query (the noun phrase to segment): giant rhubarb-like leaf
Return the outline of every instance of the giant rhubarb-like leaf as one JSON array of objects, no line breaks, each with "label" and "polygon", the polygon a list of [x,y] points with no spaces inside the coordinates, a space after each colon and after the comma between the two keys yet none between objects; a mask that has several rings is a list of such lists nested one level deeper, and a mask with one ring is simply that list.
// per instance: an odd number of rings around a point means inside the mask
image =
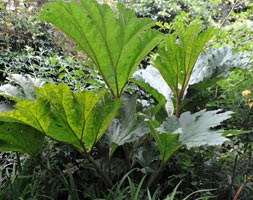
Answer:
[{"label": "giant rhubarb-like leaf", "polygon": [[70,3],[59,1],[46,5],[41,14],[41,19],[51,23],[71,37],[77,44],[80,49],[86,52],[96,65],[109,89],[115,97],[120,97],[124,87],[144,57],[158,44],[162,37],[162,34],[150,28],[155,25],[155,21],[143,18],[139,20],[136,16],[133,11],[124,7],[122,4],[117,4],[117,11],[113,11],[108,5],[99,5],[96,0],[80,0],[79,3],[72,1]]},{"label": "giant rhubarb-like leaf", "polygon": [[30,101],[26,100],[17,102],[17,110],[2,113],[0,118],[2,121],[13,122],[18,122],[32,127],[52,138],[56,140],[70,144],[80,150],[83,148],[90,150],[95,143],[100,139],[116,114],[118,109],[121,105],[121,100],[111,100],[107,102],[104,97],[105,93],[101,91],[98,95],[93,91],[85,91],[74,93],[71,90],[66,84],[61,84],[57,86],[53,84],[49,84],[42,88],[37,88],[37,101]]},{"label": "giant rhubarb-like leaf", "polygon": [[155,121],[149,122],[152,134],[156,142],[164,163],[166,163],[173,154],[180,148],[185,144],[188,148],[195,147],[206,145],[218,145],[228,140],[222,134],[223,130],[215,128],[223,121],[231,117],[232,112],[226,111],[228,112],[218,113],[221,111],[219,110],[210,111],[202,110],[198,112],[193,114],[189,112],[182,113],[179,119],[175,116],[169,116],[158,128]]},{"label": "giant rhubarb-like leaf", "polygon": [[228,139],[222,136],[222,134],[223,130],[217,129],[215,129],[221,122],[231,117],[232,112],[228,111],[227,112],[219,113],[222,110],[218,110],[210,111],[202,110],[198,112],[193,114],[189,113],[191,112],[186,112],[181,115],[179,120],[181,128],[182,128],[182,134],[181,134],[179,139],[182,143],[188,145],[186,146],[191,147],[205,145],[219,145],[223,143],[228,140]]},{"label": "giant rhubarb-like leaf", "polygon": [[173,26],[174,30],[175,30],[173,34],[169,34],[165,39],[159,46],[158,51],[158,55],[153,58],[153,64],[160,72],[166,82],[171,89],[173,93],[175,98],[179,101],[182,99],[188,86],[189,81],[194,67],[197,60],[205,44],[211,39],[216,31],[213,27],[203,31],[202,24],[199,20],[192,21],[189,25],[184,22],[180,20],[176,20]]},{"label": "giant rhubarb-like leaf", "polygon": [[193,70],[189,83],[189,85],[191,85],[195,88],[202,89],[206,88],[215,83],[219,80],[231,74],[233,68],[244,68],[242,69],[249,67],[251,63],[252,62],[250,57],[252,56],[250,53],[246,52],[234,53],[232,47],[228,46],[226,46],[216,49],[212,49],[208,50],[205,54],[200,55],[200,56]]},{"label": "giant rhubarb-like leaf", "polygon": [[228,140],[222,134],[223,130],[215,128],[223,121],[231,117],[232,112],[228,111],[227,112],[219,113],[222,110],[218,110],[210,111],[202,110],[198,112],[193,114],[189,112],[183,112],[178,120],[175,116],[169,116],[157,130],[161,133],[172,133],[172,132],[180,134],[179,141],[183,144],[187,145],[187,147],[191,147],[205,145],[218,145]]}]

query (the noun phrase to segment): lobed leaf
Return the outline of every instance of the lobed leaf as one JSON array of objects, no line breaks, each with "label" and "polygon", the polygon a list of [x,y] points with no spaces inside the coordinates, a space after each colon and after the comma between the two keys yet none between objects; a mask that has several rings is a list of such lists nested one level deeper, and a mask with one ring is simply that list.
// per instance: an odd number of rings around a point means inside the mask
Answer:
[{"label": "lobed leaf", "polygon": [[186,112],[182,114],[179,120],[182,128],[182,132],[183,132],[180,136],[180,141],[188,147],[207,145],[218,145],[223,143],[228,140],[228,139],[222,136],[222,131],[224,130],[215,130],[214,128],[218,126],[223,121],[230,118],[232,113],[232,112],[228,111],[223,113],[218,113],[222,110],[218,110],[210,111],[202,110],[198,112],[193,114],[189,113],[191,112]]},{"label": "lobed leaf", "polygon": [[205,145],[218,145],[223,143],[228,140],[228,139],[223,136],[223,130],[215,128],[223,121],[230,118],[232,113],[229,111],[221,113],[220,114],[221,110],[217,110],[211,111],[202,110],[198,112],[193,114],[189,112],[183,112],[178,120],[175,116],[171,116],[166,119],[159,128],[155,129],[161,133],[167,133],[167,132],[171,133],[176,132],[180,134],[179,141],[184,144],[189,148],[194,147]]},{"label": "lobed leaf", "polygon": [[212,85],[221,79],[231,74],[233,68],[246,68],[251,65],[249,64],[252,62],[250,58],[251,54],[246,52],[237,53],[233,53],[233,48],[229,46],[225,46],[217,49],[212,49],[208,50],[205,54],[200,55],[194,68],[190,79],[189,84],[192,87],[201,89]]},{"label": "lobed leaf", "polygon": [[80,49],[86,52],[96,65],[102,76],[105,82],[115,97],[120,97],[124,87],[144,57],[159,43],[162,38],[162,34],[155,30],[151,30],[151,27],[155,25],[155,21],[148,19],[138,19],[133,11],[124,7],[122,4],[117,4],[117,11],[112,11],[108,5],[101,5],[96,2],[96,0],[80,0],[80,3],[73,1],[69,3],[59,1],[46,5],[41,14],[41,19],[51,23],[71,37],[77,44]]},{"label": "lobed leaf", "polygon": [[35,101],[24,100],[17,103],[17,110],[6,112],[1,114],[0,120],[8,122],[16,122],[30,126],[56,140],[70,144],[80,150],[84,148],[90,150],[95,143],[100,139],[116,114],[118,109],[121,105],[121,100],[115,100],[105,101],[104,96],[106,92],[101,92],[97,95],[94,91],[84,91],[76,93],[73,93],[69,87],[65,84],[56,85],[52,84],[47,84],[42,88],[37,88],[37,100]]},{"label": "lobed leaf", "polygon": [[175,116],[170,116],[158,127],[155,121],[149,121],[152,135],[156,142],[163,162],[166,163],[173,154],[180,148],[185,144],[188,148],[195,147],[206,145],[219,145],[223,143],[228,140],[222,130],[215,128],[223,121],[231,117],[232,112],[227,111],[220,114],[221,110],[217,110],[211,111],[202,110],[198,112],[193,114],[189,112],[183,112],[179,119]]},{"label": "lobed leaf", "polygon": [[165,107],[168,114],[169,114],[173,113],[174,109],[174,107],[171,99],[173,94],[170,88],[165,81],[158,70],[152,66],[150,65],[145,69],[140,69],[135,72],[133,76],[133,82],[134,82],[141,86],[155,98],[159,103],[159,104],[164,105],[165,103]]},{"label": "lobed leaf", "polygon": [[153,64],[160,72],[166,82],[171,89],[174,95],[177,99],[181,99],[185,94],[193,69],[200,54],[204,46],[212,37],[215,34],[216,30],[212,27],[204,31],[203,32],[202,23],[198,20],[194,21],[188,25],[182,21],[176,20],[173,26],[175,31],[173,34],[167,35],[164,41],[159,45],[158,52],[158,56],[153,57]]}]

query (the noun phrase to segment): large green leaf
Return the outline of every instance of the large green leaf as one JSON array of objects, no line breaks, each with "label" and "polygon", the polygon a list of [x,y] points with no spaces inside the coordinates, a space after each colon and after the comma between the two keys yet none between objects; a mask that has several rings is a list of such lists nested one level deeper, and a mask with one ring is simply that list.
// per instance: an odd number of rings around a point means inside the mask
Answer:
[{"label": "large green leaf", "polygon": [[26,153],[32,155],[34,155],[39,152],[42,147],[44,139],[44,134],[43,134],[37,130],[29,126],[18,123],[14,123],[2,122],[0,125],[0,151],[14,151]]},{"label": "large green leaf", "polygon": [[121,4],[117,4],[117,11],[113,11],[108,5],[101,5],[96,2],[96,0],[80,0],[80,4],[73,0],[69,3],[58,1],[45,6],[41,14],[41,19],[50,22],[71,37],[77,44],[79,48],[87,53],[89,57],[93,60],[110,90],[115,97],[120,97],[124,87],[144,57],[158,44],[162,37],[162,34],[150,28],[155,25],[155,21],[148,19],[138,19],[134,13],[134,12],[126,8]]},{"label": "large green leaf", "polygon": [[8,122],[16,122],[20,123],[25,124],[34,128],[43,133],[45,133],[49,126],[50,122],[50,116],[49,118],[50,109],[49,105],[47,101],[42,99],[37,99],[36,101],[26,100],[19,100],[15,107],[18,109],[5,112],[1,113],[0,118],[1,121]]},{"label": "large green leaf", "polygon": [[[218,81],[226,77],[231,74],[233,68],[245,68],[249,67],[251,62],[250,58],[250,54],[246,52],[237,53],[233,53],[233,49],[229,46],[225,46],[217,49],[210,49],[205,53],[200,55],[195,65],[193,70],[188,84],[190,88],[198,89],[199,90],[204,89],[213,85]],[[164,102],[164,96],[167,102],[166,107],[168,114],[173,113],[173,104],[171,99],[173,95],[172,92],[158,70],[150,65],[145,69],[140,69],[135,72],[133,76],[134,77],[133,81],[144,88],[159,102]],[[186,90],[184,94],[188,94]],[[159,94],[163,94],[162,98]]]},{"label": "large green leaf", "polygon": [[158,51],[158,55],[153,57],[153,64],[160,72],[164,79],[171,89],[178,102],[184,97],[193,69],[198,58],[204,46],[212,37],[215,34],[216,30],[212,27],[206,30],[203,30],[202,23],[198,20],[193,21],[189,25],[181,20],[176,20],[173,26],[174,30],[173,34],[168,34],[164,41],[159,46]]},{"label": "large green leaf", "polygon": [[48,84],[43,88],[37,88],[37,101],[30,101],[26,100],[17,102],[17,110],[2,113],[0,119],[3,121],[23,123],[32,127],[52,138],[59,141],[71,144],[80,150],[84,147],[89,151],[95,143],[100,139],[116,114],[118,109],[121,105],[121,100],[115,100],[105,101],[104,92],[97,94],[93,91],[84,91],[76,93],[73,93],[69,87],[65,84],[56,85],[52,84]]}]

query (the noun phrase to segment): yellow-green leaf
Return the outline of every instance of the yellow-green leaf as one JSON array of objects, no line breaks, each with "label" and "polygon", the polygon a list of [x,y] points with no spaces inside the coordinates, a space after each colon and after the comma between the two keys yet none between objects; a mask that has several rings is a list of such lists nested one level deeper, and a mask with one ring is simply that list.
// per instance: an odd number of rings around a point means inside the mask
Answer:
[{"label": "yellow-green leaf", "polygon": [[77,44],[80,49],[86,52],[96,65],[104,80],[114,97],[120,97],[126,84],[144,57],[159,43],[162,38],[162,34],[150,28],[156,24],[152,19],[138,19],[133,11],[124,7],[122,4],[117,4],[117,11],[113,11],[108,5],[104,5],[98,4],[96,0],[80,0],[80,4],[75,1],[68,2],[58,1],[49,4],[45,6],[41,14],[41,19],[51,23],[72,38]]}]

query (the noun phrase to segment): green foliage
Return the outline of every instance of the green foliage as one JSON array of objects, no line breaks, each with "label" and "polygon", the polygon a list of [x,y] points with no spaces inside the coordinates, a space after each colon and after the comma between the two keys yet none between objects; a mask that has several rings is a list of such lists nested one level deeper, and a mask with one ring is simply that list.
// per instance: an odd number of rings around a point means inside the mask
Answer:
[{"label": "green foliage", "polygon": [[137,107],[135,98],[129,99],[125,98],[123,106],[121,110],[121,114],[119,119],[114,119],[111,124],[107,132],[107,136],[110,150],[110,156],[111,156],[118,146],[124,145],[126,143],[130,143],[136,141],[138,137],[139,138],[143,136],[145,134],[149,133],[149,130],[146,123],[143,118],[136,113]]},{"label": "green foliage", "polygon": [[[170,194],[164,199],[167,200],[174,200],[177,192],[178,188],[182,182],[182,181],[178,183],[171,194]],[[192,193],[188,195],[183,199],[181,200],[186,200],[190,198],[190,197],[195,195],[197,193],[204,193],[212,191],[213,190],[207,189],[202,189],[204,190],[199,190]],[[197,200],[207,200],[212,198],[216,198],[213,196],[205,195],[205,196],[194,199]]]},{"label": "green foliage", "polygon": [[0,126],[0,150],[1,152],[8,151],[14,151],[26,153],[32,155],[36,155],[41,149],[43,144],[44,138],[44,134],[41,133],[37,130],[29,126],[22,124],[16,123],[12,123],[6,122],[8,123],[2,123]]},{"label": "green foliage", "polygon": [[219,114],[220,110],[210,111],[203,110],[193,114],[186,112],[181,114],[180,119],[175,116],[170,116],[162,123],[160,127],[156,128],[155,124],[151,122],[152,130],[152,134],[158,146],[163,163],[167,163],[173,154],[185,144],[188,148],[197,147],[208,144],[209,145],[219,145],[223,143],[229,139],[222,136],[222,130],[215,130],[214,128],[218,126],[223,121],[231,117],[231,112],[220,113]]},{"label": "green foliage", "polygon": [[215,41],[214,46],[217,47],[223,46],[225,44],[231,46],[232,46],[238,51],[246,51],[251,52],[252,50],[252,46],[253,42],[252,38],[253,34],[252,29],[252,20],[248,19],[245,17],[240,17],[236,22],[229,24],[220,31]]},{"label": "green foliage", "polygon": [[[250,72],[251,58],[250,59],[251,54],[247,52],[233,52],[232,48],[228,46],[226,46],[216,49],[210,49],[204,53],[200,55],[194,67],[189,81],[187,90],[185,92],[184,100],[183,105],[188,109],[197,106],[201,103],[199,94],[203,93],[204,89],[211,87],[217,83],[220,85],[225,83],[227,88],[234,84],[229,84],[227,77],[232,74],[235,69],[246,69]],[[172,102],[173,96],[172,92],[157,69],[148,65],[146,69],[141,69],[135,72],[134,77],[136,83],[143,87],[146,91],[150,92],[155,99],[162,105],[164,105],[164,96],[167,102],[165,106],[168,113],[173,113],[173,106]],[[241,83],[242,77],[240,77],[238,81]],[[195,104],[196,98],[198,98],[197,102]],[[205,99],[210,100],[211,97]]]},{"label": "green foliage", "polygon": [[134,82],[142,87],[154,97],[159,104],[158,105],[158,109],[160,109],[160,107],[165,105],[165,106],[167,113],[172,114],[174,110],[174,107],[171,99],[173,95],[171,90],[169,86],[167,84],[162,77],[159,71],[155,68],[151,66],[147,66],[146,69],[140,69],[135,72],[133,78],[133,82]]},{"label": "green foliage", "polygon": [[[0,80],[2,84],[8,83],[12,80],[7,80],[14,74],[18,74],[26,76],[30,75],[37,79],[39,78],[46,82],[64,82],[73,87],[74,90],[81,90],[86,87],[98,88],[104,85],[93,65],[85,55],[75,52],[71,52],[67,49],[72,43],[62,35],[49,24],[38,21],[38,10],[32,6],[28,8],[23,6],[18,6],[15,11],[9,10],[3,6],[3,10],[0,10],[0,15],[2,20],[0,20],[0,65],[1,71],[0,76]],[[28,6],[31,2],[25,2]]]},{"label": "green foliage", "polygon": [[154,173],[158,168],[156,161],[160,159],[160,156],[155,142],[150,143],[150,145],[147,141],[145,144],[136,150],[136,152],[133,157],[134,157],[134,161],[141,165],[140,171],[144,174],[147,174],[151,172]]},{"label": "green foliage", "polygon": [[[70,146],[45,138],[43,150],[37,155],[32,157],[25,154],[13,153],[1,153],[1,181],[0,198],[4,199],[61,199],[67,197],[74,199],[78,194],[82,200],[83,199],[88,198],[89,193],[91,193],[91,189],[87,182],[92,179],[96,178],[94,171],[90,168],[86,160],[82,159],[79,153],[73,150]],[[77,164],[76,160],[79,160]],[[80,180],[85,180],[84,182]],[[20,163],[17,161],[20,160]]]},{"label": "green foliage", "polygon": [[203,49],[204,45],[212,38],[216,31],[214,28],[210,28],[207,30],[203,31],[202,23],[198,20],[193,21],[189,25],[181,19],[177,19],[173,26],[175,32],[166,36],[164,42],[159,45],[158,51],[158,55],[154,56],[152,61],[154,66],[158,69],[166,82],[172,91],[176,100],[176,108],[177,116],[179,116],[179,111],[181,106],[181,102],[185,94],[194,67],[200,54]]},{"label": "green foliage", "polygon": [[213,24],[218,25],[224,21],[226,25],[227,24],[233,24],[238,21],[251,20],[252,18],[252,3],[250,0],[240,1],[231,1],[209,0],[204,1],[194,0],[169,0],[171,1],[163,0],[144,0],[140,1],[132,0],[103,0],[109,2],[121,2],[125,4],[129,7],[135,10],[138,16],[145,17],[149,17],[154,19],[159,20],[159,24],[162,23],[166,24],[171,22],[179,15],[183,12],[189,13],[191,20],[195,19],[196,17],[200,17],[204,22],[207,25]]},{"label": "green foliage", "polygon": [[139,16],[144,17],[149,17],[158,20],[170,22],[174,19],[173,18],[179,14],[183,11],[187,11],[190,9],[190,5],[188,1],[186,0],[170,1],[162,0],[144,0],[140,1],[130,0],[119,0],[119,2],[121,2],[125,4],[129,7],[135,10],[135,11]]},{"label": "green foliage", "polygon": [[145,176],[143,177],[142,178],[138,184],[138,185],[133,182],[130,178],[130,173],[133,171],[131,171],[127,173],[126,174],[117,184],[116,183],[112,189],[111,189],[109,194],[105,196],[106,197],[100,200],[126,200],[124,199],[139,200],[143,199],[149,200],[153,200],[157,199],[158,191],[158,190],[154,192],[155,193],[151,196],[149,189],[146,190],[142,189],[142,187],[146,177]]},{"label": "green foliage", "polygon": [[72,145],[81,151],[84,147],[89,151],[92,147],[100,138],[104,133],[120,106],[120,100],[118,100],[107,102],[100,99],[104,96],[104,92],[99,93],[98,95],[93,91],[86,91],[75,93],[73,93],[67,85],[61,84],[58,86],[51,84],[37,90],[37,100],[35,101],[24,100],[17,103],[17,110],[10,111],[1,114],[1,120],[6,121],[20,122],[20,123],[28,125],[34,128],[52,138]]},{"label": "green foliage", "polygon": [[[154,21],[150,19],[138,19],[133,12],[127,9],[123,5],[118,4],[116,12],[112,11],[108,5],[100,5],[94,0],[81,0],[79,4],[73,1],[71,3],[59,2],[53,3],[46,6],[41,14],[41,18],[46,21],[50,22],[67,34],[77,43],[78,48],[86,52],[96,65],[104,80],[114,97],[120,97],[126,84],[142,60],[144,56],[148,54],[158,43],[161,39],[159,32],[149,29],[154,25]],[[82,21],[79,21],[81,17]]]},{"label": "green foliage", "polygon": [[[174,130],[174,129],[169,132],[169,130],[168,129],[166,133],[162,133],[156,130],[155,127],[156,127],[155,122],[150,122],[152,136],[153,136],[155,140],[160,153],[161,157],[163,163],[166,164],[168,161],[176,151],[182,147],[182,143],[180,142],[179,141],[179,135],[177,132],[173,132]],[[177,123],[177,120],[171,123]],[[170,128],[174,128],[175,127],[170,127]],[[173,126],[173,124],[171,125]]]},{"label": "green foliage", "polygon": [[25,48],[25,46],[30,46],[37,50],[40,48],[51,50],[60,50],[57,45],[55,46],[55,42],[52,37],[52,28],[49,24],[44,24],[40,21],[37,20],[36,12],[34,8],[28,9],[21,6],[17,7],[15,11],[11,9],[4,5],[1,6],[0,13],[1,18],[0,27],[0,45],[1,53],[11,51],[17,51],[21,50]]}]

